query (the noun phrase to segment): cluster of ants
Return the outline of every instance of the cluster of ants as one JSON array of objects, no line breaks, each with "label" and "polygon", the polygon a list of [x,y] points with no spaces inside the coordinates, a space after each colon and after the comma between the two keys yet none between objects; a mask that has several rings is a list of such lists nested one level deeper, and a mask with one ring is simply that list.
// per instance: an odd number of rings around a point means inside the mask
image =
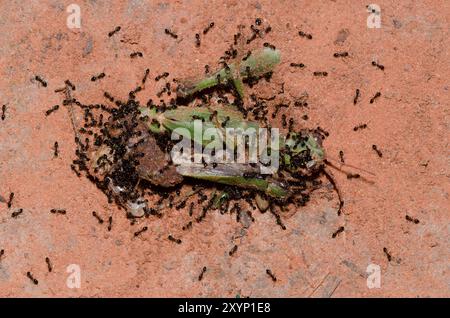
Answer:
[{"label": "cluster of ants", "polygon": [[[251,210],[257,210],[254,204],[255,192],[224,185],[213,185],[217,190],[208,194],[211,183],[197,181],[194,185],[187,180],[169,189],[152,185],[140,179],[138,170],[141,158],[145,157],[142,146],[150,133],[143,124],[139,109],[141,105],[135,96],[142,90],[150,72],[147,68],[140,86],[129,92],[128,101],[121,101],[105,91],[103,96],[112,106],[105,103],[85,104],[72,96],[77,87],[68,80],[65,81],[65,86],[54,91],[65,95],[62,105],[68,109],[75,132],[76,158],[71,165],[72,171],[80,178],[83,174],[99,189],[106,194],[109,203],[115,202],[119,207],[128,210],[127,201],[143,207],[145,217],[163,217],[164,208],[187,209],[188,215],[193,218],[182,227],[182,231],[187,231],[195,224],[203,221],[218,199],[218,193],[227,193],[227,199],[217,208],[222,213],[235,214],[237,223],[245,216],[253,222],[254,220]],[[261,98],[252,93],[250,97],[251,105],[246,105],[234,95],[231,102],[227,89],[221,88],[214,93],[210,92],[194,97],[206,105],[214,97],[222,104],[235,104],[244,117],[258,121],[269,127],[271,124],[268,116],[272,107],[271,119],[275,119],[280,109],[290,107],[290,103],[271,103],[278,97]],[[171,96],[172,89],[168,71],[154,77],[155,81],[166,80],[165,86],[157,95],[159,102],[148,100],[146,106],[161,112],[175,108],[187,102]],[[244,36],[243,32],[244,26],[240,25],[239,32],[235,34],[233,43],[220,59],[220,63],[226,66],[228,62],[239,57],[238,42]],[[262,20],[258,18],[250,27],[251,35],[244,41],[247,45],[273,31],[270,26],[262,27]],[[164,134],[154,136],[161,151],[167,153],[173,145],[170,138]],[[280,214],[275,211],[276,200],[271,202],[269,211],[274,215],[277,223],[282,229],[286,229]],[[295,123],[293,118],[287,119],[286,114],[281,114],[281,123],[283,127],[293,132]],[[270,82],[272,73],[268,73],[261,78],[249,76],[245,82],[251,87],[263,79]],[[198,48],[201,44],[200,34],[206,35],[215,25],[212,21],[203,31],[195,34],[195,44]],[[81,128],[77,125],[74,114],[75,107],[83,111],[84,119]],[[92,152],[106,145],[109,152],[93,159]],[[292,103],[297,107],[308,107],[305,96]],[[5,202],[10,210],[15,194],[11,193],[8,200],[0,196],[0,202]],[[36,75],[33,79],[44,88],[49,85],[41,76]],[[166,239],[176,244],[182,244],[181,239],[169,234]],[[315,130],[323,139],[330,134],[318,126]],[[45,111],[45,116],[49,116],[60,108],[58,104]],[[148,230],[147,225],[134,232],[134,237],[138,237]],[[298,36],[308,40],[312,40],[312,35],[299,30]],[[106,75],[102,72],[91,77],[92,82],[103,79]],[[59,156],[59,145],[56,140],[53,146],[54,158]],[[54,208],[49,213],[56,214],[66,214],[66,209]],[[183,184],[192,187],[189,195],[182,195]],[[94,210],[92,214],[100,224],[104,224],[104,219]],[[333,57],[344,58],[349,56],[349,52],[336,52]],[[275,283],[278,279],[271,270],[267,268],[266,273]],[[11,218],[16,218],[24,212],[21,208],[11,213]],[[164,33],[177,40],[178,35],[167,28]],[[152,196],[155,207],[147,207],[148,200],[143,196]],[[108,37],[112,37],[122,29],[119,25],[112,31],[108,33]],[[26,276],[37,286],[38,280],[28,271]],[[314,76],[328,77],[327,71],[315,71]],[[128,211],[127,216],[134,225],[138,218]],[[357,88],[353,101],[356,106],[360,96],[360,90]],[[332,235],[333,239],[345,230],[342,225]],[[1,119],[5,121],[7,106],[2,105]],[[234,245],[228,253],[231,258],[237,251],[238,246]],[[309,194],[304,194],[300,201],[303,206],[309,199]],[[305,68],[304,63],[290,63],[290,67]],[[201,281],[208,268],[203,267],[197,280]],[[130,58],[143,57],[142,52],[132,52]],[[366,123],[354,127],[354,132],[368,127]],[[108,232],[112,229],[113,217],[108,216]],[[371,148],[382,158],[382,151],[375,145]],[[382,94],[378,91],[370,100],[372,104]],[[406,215],[406,220],[418,224],[419,220]],[[49,273],[53,269],[50,259],[46,257]],[[99,171],[105,170],[112,167],[103,177],[99,177]],[[390,262],[392,257],[385,247],[383,250]],[[375,62],[371,64],[381,70],[385,67]],[[340,150],[339,157],[344,164],[344,152]],[[347,178],[358,178],[359,174],[349,174]],[[272,44],[265,42],[264,47],[276,48]],[[210,68],[207,64],[204,69],[206,74],[210,73]],[[6,252],[2,249],[0,253],[0,262]],[[284,84],[281,89],[278,94],[284,94]],[[162,173],[169,168],[161,167]],[[249,50],[243,61],[251,54]],[[318,186],[321,182],[316,182],[313,186]],[[303,119],[307,120],[308,116],[304,114]],[[168,101],[161,97],[168,96]],[[195,207],[203,204],[200,209]],[[241,204],[245,201],[247,206]]]}]

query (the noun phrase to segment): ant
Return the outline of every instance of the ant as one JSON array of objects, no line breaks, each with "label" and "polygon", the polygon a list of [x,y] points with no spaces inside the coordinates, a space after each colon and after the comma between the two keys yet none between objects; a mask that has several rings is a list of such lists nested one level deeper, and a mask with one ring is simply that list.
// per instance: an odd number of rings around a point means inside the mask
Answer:
[{"label": "ant", "polygon": [[420,222],[418,219],[414,218],[410,217],[412,216],[406,215],[405,218],[406,220],[412,222],[416,224],[419,224]]},{"label": "ant", "polygon": [[349,55],[348,52],[343,52],[339,53],[335,53],[332,55],[336,58],[341,57],[347,57]]},{"label": "ant", "polygon": [[169,240],[178,244],[181,244],[182,242],[182,240],[181,239],[177,239],[175,238],[171,235],[169,235],[168,238]]},{"label": "ant", "polygon": [[312,35],[310,34],[308,34],[302,31],[300,31],[298,32],[299,36],[304,37],[308,39],[312,39]]},{"label": "ant", "polygon": [[385,254],[389,262],[392,260],[392,256],[391,255],[388,251],[386,247],[385,248],[384,246],[383,251]]},{"label": "ant", "polygon": [[132,58],[139,57],[143,57],[143,53],[141,52],[134,52],[130,54],[131,59]]},{"label": "ant", "polygon": [[372,104],[375,100],[376,99],[382,95],[380,94],[382,93],[378,92],[371,98],[370,103]]},{"label": "ant", "polygon": [[166,28],[165,31],[165,33],[171,36],[172,38],[177,39],[178,37],[178,35],[173,32],[169,29]]},{"label": "ant", "polygon": [[212,22],[207,26],[209,27],[206,27],[203,31],[203,33],[204,35],[208,33],[210,29],[214,27],[215,23],[214,25],[214,22]]},{"label": "ant", "polygon": [[13,218],[17,218],[16,217],[23,213],[23,209],[21,208],[11,214],[12,219]]},{"label": "ant", "polygon": [[111,231],[112,227],[112,223],[113,219],[111,215],[108,219],[108,231]]},{"label": "ant", "polygon": [[340,161],[343,163],[345,163],[344,157],[344,153],[342,150],[340,151],[339,152]]},{"label": "ant", "polygon": [[332,234],[332,238],[334,238],[339,234],[344,231],[344,227],[342,226],[340,227],[339,227],[337,231]]},{"label": "ant", "polygon": [[210,73],[210,69],[209,65],[205,65],[205,74],[209,74]]},{"label": "ant", "polygon": [[105,73],[101,72],[103,73],[100,73],[100,74],[96,76],[92,76],[91,81],[94,82],[97,80],[101,79],[105,77]]},{"label": "ant", "polygon": [[97,220],[98,220],[99,224],[103,224],[104,222],[104,220],[95,212],[97,211],[93,211],[92,214]]},{"label": "ant", "polygon": [[75,91],[76,89],[76,88],[68,79],[67,81],[66,79],[65,84],[71,88],[71,90]]},{"label": "ant", "polygon": [[136,237],[143,233],[144,232],[148,230],[148,227],[146,226],[145,225],[142,229],[134,233],[135,238]]},{"label": "ant", "polygon": [[66,214],[66,210],[64,209],[52,209],[49,211],[53,214],[60,214],[64,215]]},{"label": "ant", "polygon": [[259,18],[256,18],[255,23],[257,26],[260,26],[262,22],[263,21]]},{"label": "ant", "polygon": [[376,145],[374,144],[373,146],[372,144],[372,148],[377,154],[380,158],[383,156],[382,152],[378,149]]},{"label": "ant", "polygon": [[155,77],[155,81],[159,81],[160,79],[165,78],[169,76],[169,73],[167,72],[166,72],[162,73],[162,74]]},{"label": "ant", "polygon": [[37,75],[36,74],[35,79],[36,81],[40,82],[43,87],[47,87],[47,82],[39,76]]},{"label": "ant", "polygon": [[198,281],[201,281],[203,278],[203,276],[207,269],[206,265],[205,267],[203,267],[201,272],[198,278]]},{"label": "ant", "polygon": [[372,61],[371,65],[372,63],[372,65],[377,67],[378,68],[382,70],[384,70],[384,66],[377,63],[378,62]]},{"label": "ant", "polygon": [[38,285],[38,280],[32,276],[34,275],[31,274],[31,272],[27,272],[27,277],[36,285]]},{"label": "ant", "polygon": [[191,228],[193,223],[192,222],[191,220],[190,222],[188,222],[184,227],[183,225],[182,230],[185,230],[183,231],[190,229]]},{"label": "ant", "polygon": [[317,71],[312,74],[315,76],[324,76],[324,77],[328,76],[328,73],[323,71]]},{"label": "ant", "polygon": [[71,170],[78,176],[76,177],[81,177],[81,173],[77,170],[76,171],[75,165],[71,164]]},{"label": "ant", "polygon": [[361,124],[359,125],[354,127],[353,130],[356,131],[360,130],[361,129],[365,129],[367,128],[367,124]]},{"label": "ant", "polygon": [[1,258],[4,254],[4,249],[1,249],[0,252],[0,260]]},{"label": "ant", "polygon": [[238,248],[237,244],[236,246],[235,244],[234,246],[229,252],[229,256],[233,256],[237,250]]},{"label": "ant", "polygon": [[144,76],[142,80],[142,84],[146,84],[145,83],[148,77],[150,70],[148,69],[146,69]]},{"label": "ant", "polygon": [[59,153],[59,145],[57,141],[55,141],[54,146],[54,157],[58,157]]},{"label": "ant", "polygon": [[348,173],[347,175],[347,179],[353,179],[360,178],[360,176],[361,175],[357,174]]},{"label": "ant", "polygon": [[196,47],[200,47],[201,42],[200,41],[200,36],[197,32],[195,35],[196,41]]},{"label": "ant", "polygon": [[297,67],[302,68],[306,66],[302,63],[290,63],[290,66],[293,67]]},{"label": "ant", "polygon": [[5,120],[6,116],[6,111],[7,107],[5,103],[3,106],[2,104],[2,113],[1,117],[2,121]]},{"label": "ant", "polygon": [[360,95],[360,90],[358,89],[356,89],[355,96],[353,102],[355,106],[357,102]]},{"label": "ant", "polygon": [[45,116],[48,116],[55,111],[59,109],[59,105],[56,105],[46,111],[45,114]]},{"label": "ant", "polygon": [[7,207],[10,208],[11,208],[13,199],[15,194],[13,193],[15,192],[11,192],[9,196],[9,199],[7,203]]},{"label": "ant", "polygon": [[108,33],[108,37],[112,37],[113,35],[121,30],[121,27],[119,26],[117,26],[114,30]]},{"label": "ant", "polygon": [[276,276],[274,275],[270,269],[266,269],[266,274],[270,276],[273,282],[276,282],[277,280]]},{"label": "ant", "polygon": [[48,270],[50,272],[52,272],[52,265],[49,258],[47,257],[46,256],[45,260],[47,264]]},{"label": "ant", "polygon": [[268,47],[272,49],[273,50],[277,49],[276,48],[275,46],[267,42],[266,41],[263,45],[264,47]]}]

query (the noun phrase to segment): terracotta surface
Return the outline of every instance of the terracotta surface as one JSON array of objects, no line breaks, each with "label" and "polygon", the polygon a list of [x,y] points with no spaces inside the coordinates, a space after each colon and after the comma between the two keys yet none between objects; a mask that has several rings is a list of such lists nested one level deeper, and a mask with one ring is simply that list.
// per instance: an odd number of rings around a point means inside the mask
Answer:
[{"label": "terracotta surface", "polygon": [[[72,1],[0,1],[0,105],[7,104],[6,117],[0,124],[0,195],[7,199],[11,190],[15,195],[11,209],[0,202],[0,246],[5,252],[0,259],[0,297],[154,296],[347,297],[405,296],[410,297],[449,296],[449,91],[449,27],[450,7],[448,1],[380,1],[382,24],[380,29],[367,29],[366,1],[331,1],[138,1],[80,1],[82,29],[68,29],[66,8]],[[369,171],[376,176],[353,169],[375,183],[347,179],[344,173],[332,171],[345,201],[344,215],[337,216],[337,196],[325,181],[309,203],[284,221],[288,229],[282,231],[271,215],[254,212],[255,222],[246,230],[233,216],[210,213],[205,220],[188,231],[180,230],[188,219],[186,211],[172,211],[161,218],[142,219],[134,225],[85,178],[79,178],[69,169],[76,149],[68,113],[62,106],[60,94],[53,93],[69,78],[76,86],[76,96],[84,102],[103,102],[103,90],[124,97],[138,84],[146,68],[150,68],[151,80],[139,98],[144,102],[161,88],[163,83],[152,81],[156,75],[168,71],[173,79],[202,75],[206,63],[216,68],[218,59],[232,42],[238,24],[251,25],[258,16],[274,30],[256,45],[269,41],[282,51],[282,63],[276,70],[270,83],[261,83],[253,89],[260,95],[279,91],[283,81],[286,96],[292,99],[308,92],[308,108],[291,108],[282,112],[294,117],[298,127],[322,127],[331,133],[323,143],[328,155],[338,161],[340,149],[344,151],[346,163]],[[81,269],[81,289],[71,289],[66,286],[66,267],[77,263]],[[370,263],[381,266],[381,288],[368,289],[365,270]],[[94,209],[105,219],[113,215],[113,229],[108,233],[106,222],[101,226],[91,214]],[[204,29],[212,20],[216,24],[196,48],[194,35]],[[46,118],[43,112],[58,103],[61,109]],[[30,79],[41,75],[48,83],[47,89]],[[105,78],[93,84],[90,77],[101,72],[107,73]],[[179,246],[167,240],[168,233],[183,239]],[[136,239],[132,234],[146,224],[149,230]],[[53,158],[53,145],[56,140],[60,146],[60,158]],[[66,208],[67,215],[50,214],[52,208]],[[163,32],[168,27],[179,35],[176,41]],[[36,286],[25,276],[28,270],[40,281]],[[333,53],[348,50],[349,58],[334,58]],[[354,106],[353,99],[357,87],[362,92],[359,102]],[[265,274],[269,267],[279,280],[275,283]],[[314,36],[311,40],[297,36],[300,29]],[[143,58],[129,59],[132,51],[143,51]],[[384,72],[371,65],[373,59],[386,66]],[[313,77],[313,71],[328,71],[326,78]],[[368,101],[378,90],[383,94],[372,105]],[[369,128],[355,132],[352,127],[365,122]],[[330,235],[342,225],[346,230],[333,239]],[[290,62],[305,63],[305,69],[291,68]],[[371,149],[375,143],[383,153],[382,159]],[[421,220],[419,224],[406,221],[405,214]],[[120,24],[122,30],[109,38],[108,33]],[[197,277],[204,265],[208,268],[201,282]],[[47,269],[46,257],[50,258],[54,268],[50,274]],[[231,258],[228,253],[235,243],[240,247]],[[22,207],[24,212],[15,219],[10,214]],[[390,263],[382,249],[386,248],[392,256]],[[306,113],[310,120],[300,119]]]}]

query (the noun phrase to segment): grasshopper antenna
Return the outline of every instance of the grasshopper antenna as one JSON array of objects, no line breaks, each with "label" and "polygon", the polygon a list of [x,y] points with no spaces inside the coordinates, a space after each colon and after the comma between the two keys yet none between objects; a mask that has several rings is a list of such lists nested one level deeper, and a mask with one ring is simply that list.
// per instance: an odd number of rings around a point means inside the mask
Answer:
[{"label": "grasshopper antenna", "polygon": [[341,215],[344,204],[344,202],[342,199],[341,194],[333,177],[331,173],[324,169],[323,168],[323,172],[326,177],[331,184],[332,184],[333,188],[336,192],[338,196],[339,202],[339,207],[337,213],[339,215]]},{"label": "grasshopper antenna", "polygon": [[[342,173],[345,173],[349,179],[352,178],[360,178],[366,182],[373,184],[374,184],[374,181],[368,179],[363,176],[361,176],[358,174],[354,174],[347,172],[342,169],[343,166],[353,168],[364,172],[373,176],[375,176],[375,174],[369,171],[351,165],[345,164],[341,164],[338,166],[332,162],[331,162],[329,158],[323,160],[324,163],[332,168],[333,168]],[[331,159],[336,162],[338,161]]]}]

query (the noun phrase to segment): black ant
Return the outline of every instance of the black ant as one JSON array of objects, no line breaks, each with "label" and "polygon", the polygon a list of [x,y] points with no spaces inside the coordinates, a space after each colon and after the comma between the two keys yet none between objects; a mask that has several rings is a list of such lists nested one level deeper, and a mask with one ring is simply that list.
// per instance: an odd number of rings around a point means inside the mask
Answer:
[{"label": "black ant", "polygon": [[342,226],[338,228],[337,231],[332,234],[332,238],[334,238],[339,234],[344,231],[344,227]]},{"label": "black ant", "polygon": [[31,274],[31,272],[27,272],[27,277],[36,285],[38,285],[38,280],[32,276],[34,275]]},{"label": "black ant", "polygon": [[205,74],[209,74],[210,73],[210,69],[209,65],[205,65]]},{"label": "black ant", "polygon": [[196,47],[200,47],[201,42],[200,41],[200,36],[197,32],[195,35],[196,41]]},{"label": "black ant", "polygon": [[372,61],[372,65],[377,67],[378,68],[382,70],[384,70],[384,66],[377,63],[378,62]]},{"label": "black ant", "polygon": [[1,249],[0,252],[0,260],[1,258],[4,254],[4,249]]},{"label": "black ant", "polygon": [[71,88],[71,90],[75,91],[76,89],[76,88],[68,79],[67,81],[66,79],[65,84]]},{"label": "black ant", "polygon": [[177,39],[178,37],[178,35],[173,32],[169,29],[166,28],[165,31],[165,33],[171,36],[172,38]]},{"label": "black ant", "polygon": [[308,39],[312,39],[312,35],[310,34],[308,34],[302,31],[300,31],[298,32],[299,36],[304,37]]},{"label": "black ant", "polygon": [[325,77],[328,76],[328,73],[324,71],[317,71],[312,74],[315,76],[321,76]]},{"label": "black ant", "polygon": [[347,179],[353,179],[360,178],[360,176],[361,175],[357,174],[348,173],[347,175]]},{"label": "black ant", "polygon": [[53,149],[54,149],[54,157],[58,157],[59,153],[59,145],[57,141],[55,141]]},{"label": "black ant", "polygon": [[361,124],[359,125],[354,127],[353,130],[356,131],[360,130],[361,129],[365,129],[367,128],[367,124]]},{"label": "black ant", "polygon": [[50,272],[52,272],[52,265],[49,258],[47,257],[46,256],[45,260],[47,264],[48,270]]},{"label": "black ant", "polygon": [[105,73],[101,72],[103,73],[97,74],[99,75],[93,76],[91,77],[91,81],[94,82],[97,80],[101,79],[105,77]]},{"label": "black ant", "polygon": [[47,116],[48,116],[55,111],[59,109],[59,105],[56,105],[46,111],[45,114]]},{"label": "black ant", "polygon": [[181,239],[177,239],[175,238],[171,235],[169,235],[168,238],[169,240],[175,243],[180,244],[182,243],[182,240]]},{"label": "black ant", "polygon": [[187,224],[182,227],[182,231],[183,229],[184,231],[189,229],[191,228],[193,224],[192,221],[189,221]]},{"label": "black ant", "polygon": [[23,213],[23,209],[21,208],[11,214],[12,219],[13,218],[17,218],[16,217]]},{"label": "black ant", "polygon": [[111,37],[116,33],[120,31],[121,29],[120,25],[119,27],[118,25],[114,30],[108,33],[108,36]]},{"label": "black ant", "polygon": [[49,211],[53,214],[60,214],[64,215],[66,214],[66,210],[64,209],[52,209]]},{"label": "black ant", "polygon": [[353,102],[355,106],[357,102],[360,95],[360,90],[358,89],[356,89],[355,96]]},{"label": "black ant", "polygon": [[143,233],[144,232],[148,230],[148,227],[146,226],[145,225],[142,229],[134,233],[135,238],[136,237]]},{"label": "black ant", "polygon": [[15,194],[13,193],[15,192],[11,192],[9,196],[9,199],[7,203],[7,207],[10,208],[11,208],[13,199]]},{"label": "black ant", "polygon": [[132,58],[139,57],[143,57],[143,53],[141,52],[134,52],[130,54],[131,59]]},{"label": "black ant", "polygon": [[385,248],[384,246],[383,251],[385,254],[389,262],[392,260],[392,256],[391,255],[388,251],[386,247]]},{"label": "black ant", "polygon": [[343,52],[339,53],[335,53],[332,55],[336,58],[341,57],[347,57],[349,55],[348,52]]},{"label": "black ant", "polygon": [[263,45],[264,47],[268,47],[272,49],[273,50],[277,49],[276,48],[275,46],[267,42],[266,41]]},{"label": "black ant", "polygon": [[160,79],[165,78],[169,76],[169,73],[167,72],[166,72],[162,73],[162,74],[155,77],[155,81],[159,81]]},{"label": "black ant", "polygon": [[206,265],[205,267],[203,267],[201,272],[198,278],[198,281],[201,281],[203,279],[203,275],[204,275],[207,269]]},{"label": "black ant", "polygon": [[215,23],[214,25],[214,22],[212,22],[207,26],[209,27],[206,27],[203,31],[203,33],[204,35],[208,33],[210,29],[214,27]]},{"label": "black ant", "polygon": [[380,158],[383,156],[382,152],[378,149],[376,145],[374,144],[373,146],[372,144],[372,148],[377,154]]},{"label": "black ant", "polygon": [[93,211],[92,214],[97,220],[98,220],[99,224],[103,224],[104,222],[104,220],[95,212],[97,211]]},{"label": "black ant", "polygon": [[270,269],[266,269],[266,274],[270,276],[273,282],[276,282],[277,280],[276,276],[274,275]]},{"label": "black ant", "polygon": [[150,70],[148,69],[146,69],[144,76],[142,80],[142,84],[146,84],[145,83],[148,77]]},{"label": "black ant", "polygon": [[405,218],[406,220],[412,222],[416,224],[419,224],[420,222],[418,219],[414,218],[410,217],[412,216],[406,215]]},{"label": "black ant", "polygon": [[255,23],[257,26],[260,26],[262,22],[263,21],[259,18],[256,18]]},{"label": "black ant", "polygon": [[302,63],[290,63],[291,68],[292,67],[296,67],[303,68],[306,66]]},{"label": "black ant", "polygon": [[3,106],[2,104],[2,113],[1,117],[2,121],[5,120],[6,116],[6,111],[7,107],[5,103]]},{"label": "black ant", "polygon": [[345,163],[344,157],[344,153],[342,150],[340,151],[339,152],[340,161],[343,163]]},{"label": "black ant", "polygon": [[371,98],[370,103],[372,104],[375,100],[381,96],[381,94],[382,93],[378,92]]},{"label": "black ant", "polygon": [[43,87],[47,87],[47,82],[39,76],[37,75],[36,74],[35,79],[36,81],[40,82]]},{"label": "black ant", "polygon": [[113,219],[112,216],[109,216],[108,221],[108,231],[111,231],[112,227],[112,223]]},{"label": "black ant", "polygon": [[76,169],[75,165],[71,164],[71,170],[78,176],[76,177],[81,177],[81,176],[80,172]]},{"label": "black ant", "polygon": [[237,244],[236,246],[235,244],[234,246],[229,252],[229,256],[233,256],[237,250],[238,248]]}]

